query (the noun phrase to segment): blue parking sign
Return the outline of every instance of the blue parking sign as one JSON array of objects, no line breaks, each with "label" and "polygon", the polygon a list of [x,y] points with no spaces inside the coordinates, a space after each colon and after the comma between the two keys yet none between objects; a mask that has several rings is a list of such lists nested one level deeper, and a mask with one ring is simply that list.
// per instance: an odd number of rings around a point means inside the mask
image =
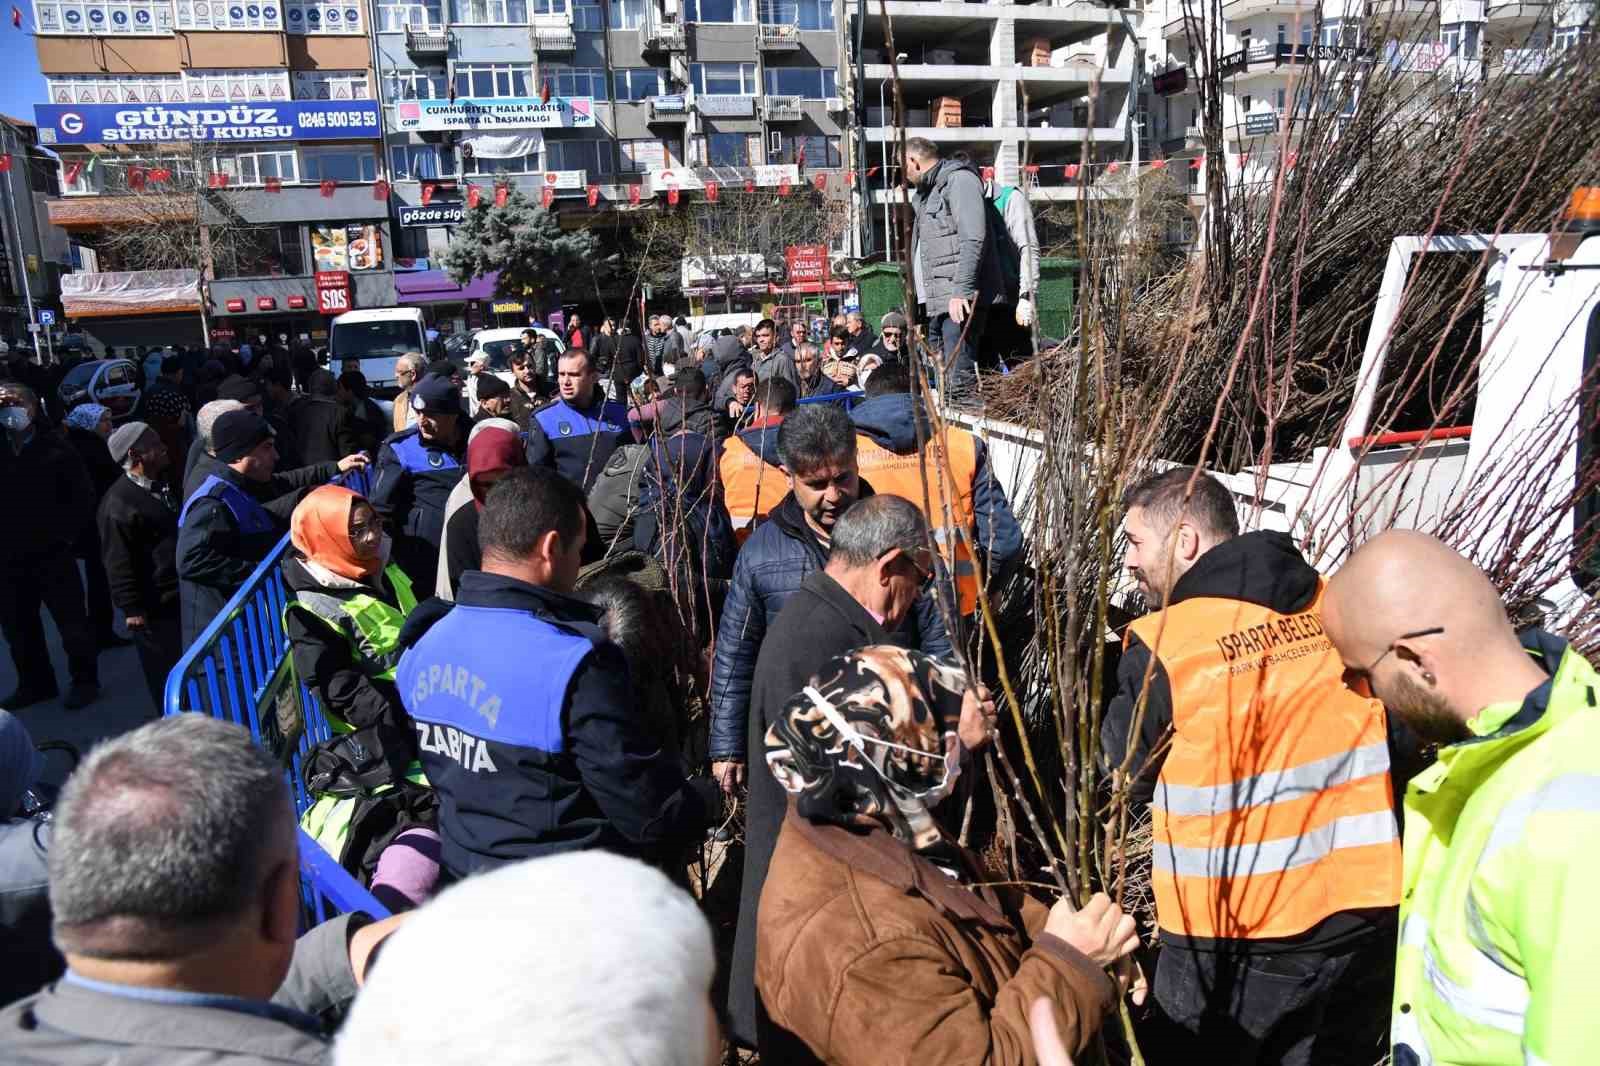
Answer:
[{"label": "blue parking sign", "polygon": [[55,323],[55,311],[48,309],[38,309],[38,316],[40,324],[46,326],[53,326]]}]

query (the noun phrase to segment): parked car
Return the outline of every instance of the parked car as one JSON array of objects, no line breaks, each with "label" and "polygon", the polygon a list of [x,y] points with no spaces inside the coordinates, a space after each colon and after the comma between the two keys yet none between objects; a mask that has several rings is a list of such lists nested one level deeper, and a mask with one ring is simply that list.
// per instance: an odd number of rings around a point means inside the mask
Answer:
[{"label": "parked car", "polygon": [[81,363],[69,370],[58,387],[58,395],[65,410],[86,402],[98,403],[110,409],[114,423],[126,420],[136,408],[141,394],[141,375],[139,367],[132,361],[124,359],[100,359]]}]

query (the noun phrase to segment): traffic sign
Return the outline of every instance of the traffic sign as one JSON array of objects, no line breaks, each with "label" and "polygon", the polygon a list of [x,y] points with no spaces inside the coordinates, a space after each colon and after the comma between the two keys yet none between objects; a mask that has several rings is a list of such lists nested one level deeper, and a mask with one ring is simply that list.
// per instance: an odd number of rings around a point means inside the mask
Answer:
[{"label": "traffic sign", "polygon": [[54,311],[50,309],[39,309],[38,312],[39,323],[44,326],[53,326],[56,320]]}]

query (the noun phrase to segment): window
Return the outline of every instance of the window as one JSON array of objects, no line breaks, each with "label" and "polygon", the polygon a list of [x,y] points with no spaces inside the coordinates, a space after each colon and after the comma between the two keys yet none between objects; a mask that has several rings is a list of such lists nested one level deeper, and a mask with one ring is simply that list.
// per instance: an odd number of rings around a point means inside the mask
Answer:
[{"label": "window", "polygon": [[[606,28],[606,18],[598,0],[575,0],[573,11],[573,27],[576,32],[600,32]],[[613,4],[613,11],[620,5]]]},{"label": "window", "polygon": [[730,133],[711,133],[694,140],[696,158],[692,165],[703,166],[751,166],[760,162],[761,139],[759,134]]},{"label": "window", "polygon": [[1240,108],[1241,112],[1247,114],[1252,110],[1253,98],[1251,94],[1245,94],[1240,97]]},{"label": "window", "polygon": [[476,176],[535,173],[543,170],[537,152],[509,158],[480,158],[466,154],[463,159],[463,170],[466,175]]},{"label": "window", "polygon": [[1313,43],[1314,25],[1313,20],[1309,18],[1303,18],[1300,24],[1299,31],[1300,45],[1308,47]]},{"label": "window", "polygon": [[774,164],[793,163],[808,170],[837,168],[842,167],[841,140],[838,136],[810,135],[787,136],[779,133],[770,147],[768,162]]},{"label": "window", "polygon": [[55,75],[47,78],[47,94],[50,101],[57,104],[84,103],[182,103],[187,99],[183,77],[178,75],[144,76]]},{"label": "window", "polygon": [[286,70],[188,70],[182,74],[186,98],[190,101],[241,102],[289,99],[289,76]]},{"label": "window", "polygon": [[781,67],[767,67],[765,71],[766,94],[770,96],[793,96],[813,100],[822,100],[836,95],[836,72],[833,68]]},{"label": "window", "polygon": [[594,140],[548,140],[544,142],[546,155],[545,168],[549,170],[583,170],[590,174],[607,173],[611,171],[611,155],[609,142]]},{"label": "window", "polygon": [[[63,158],[61,169],[63,194],[89,194],[129,192],[128,174],[134,167],[167,169],[173,172],[172,186],[185,187],[193,183],[195,175],[195,161],[193,157],[168,155],[155,156],[117,155],[113,164],[96,162],[90,169],[91,157]],[[70,183],[66,180],[69,175],[74,179]]]},{"label": "window", "polygon": [[1454,58],[1473,60],[1480,59],[1481,55],[1479,48],[1481,23],[1470,22],[1440,26],[1440,41],[1448,46],[1450,55]]},{"label": "window", "polygon": [[775,26],[796,26],[802,30],[831,30],[835,28],[833,6],[830,0],[759,0],[760,21],[764,24]]},{"label": "window", "polygon": [[1284,110],[1286,105],[1286,89],[1282,88],[1278,88],[1275,92],[1275,107],[1281,114]]},{"label": "window", "polygon": [[457,64],[454,69],[454,88],[457,96],[469,98],[526,97],[533,95],[531,87],[531,66],[526,64]]},{"label": "window", "polygon": [[653,139],[633,139],[619,141],[621,172],[627,174],[645,173],[650,170],[658,170],[677,165],[679,154],[664,141]]},{"label": "window", "polygon": [[353,0],[284,0],[287,32],[306,34],[354,34],[364,32],[361,13],[361,4]]},{"label": "window", "polygon": [[418,100],[443,99],[448,96],[448,81],[443,70],[403,70],[388,72],[388,96],[390,100]]},{"label": "window", "polygon": [[347,146],[305,147],[300,148],[301,179],[307,182],[319,182],[325,180],[352,182],[370,182],[376,180],[376,155],[369,147],[352,145]]},{"label": "window", "polygon": [[1583,25],[1555,27],[1552,40],[1554,49],[1559,52],[1578,47],[1588,36]]},{"label": "window", "polygon": [[391,145],[390,152],[391,175],[397,180],[426,180],[453,177],[456,171],[454,153],[440,145],[426,144]]},{"label": "window", "polygon": [[1321,44],[1330,47],[1357,47],[1360,42],[1360,20],[1325,19],[1323,23]]},{"label": "window", "polygon": [[1288,28],[1286,24],[1277,24],[1277,44],[1281,46],[1288,44]]},{"label": "window", "polygon": [[615,99],[619,101],[641,101],[660,94],[662,90],[660,70],[652,68],[640,68],[636,69],[619,69],[615,71]]},{"label": "window", "polygon": [[607,78],[605,68],[579,68],[548,65],[541,68],[541,75],[550,85],[552,94],[561,97],[590,97],[601,100],[606,99]]},{"label": "window", "polygon": [[451,22],[470,25],[528,24],[527,0],[451,0]]},{"label": "window", "polygon": [[224,231],[225,237],[212,243],[212,263],[217,278],[265,277],[303,274],[305,270],[300,227],[295,225],[241,227]]},{"label": "window", "polygon": [[532,14],[549,16],[564,15],[568,13],[568,7],[567,0],[530,0],[530,10]]},{"label": "window", "polygon": [[419,29],[440,28],[443,24],[442,0],[378,0],[379,30],[389,32],[403,31],[407,26]]},{"label": "window", "polygon": [[690,65],[691,83],[696,93],[707,95],[756,95],[756,67],[754,63],[695,63]]},{"label": "window", "polygon": [[370,98],[371,95],[365,71],[294,71],[294,98],[304,100],[349,100]]},{"label": "window", "polygon": [[609,25],[611,29],[636,29],[644,23],[646,0],[611,0],[609,7]]},{"label": "window", "polygon": [[[114,2],[57,2],[53,0],[36,0],[34,7],[37,34],[166,35],[172,33],[172,4],[164,0],[118,0]],[[183,9],[186,5],[180,1],[179,8]]]},{"label": "window", "polygon": [[754,23],[752,0],[685,0],[686,21],[710,23]]},{"label": "window", "polygon": [[[278,0],[264,0],[258,3],[208,3],[203,0],[196,0],[192,3],[180,0],[176,4],[176,27],[181,30],[216,30],[233,31],[256,30],[280,31],[284,25]],[[95,5],[88,5],[89,17],[93,21]],[[119,15],[114,9],[111,15],[114,21]],[[128,32],[119,28],[112,32]]]},{"label": "window", "polygon": [[287,183],[298,180],[295,151],[291,148],[285,149],[275,149],[241,152],[219,157],[212,160],[210,170],[228,175],[230,184],[251,185],[263,185],[266,178],[276,178]]}]

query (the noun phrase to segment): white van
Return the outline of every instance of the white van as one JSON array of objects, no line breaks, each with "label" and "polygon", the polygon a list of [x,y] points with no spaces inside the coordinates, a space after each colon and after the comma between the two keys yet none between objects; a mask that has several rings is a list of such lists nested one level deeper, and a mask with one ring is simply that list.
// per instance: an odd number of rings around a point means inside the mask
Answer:
[{"label": "white van", "polygon": [[396,388],[398,384],[394,371],[395,359],[407,352],[417,352],[428,358],[429,349],[426,324],[421,310],[413,307],[394,307],[382,309],[349,311],[333,319],[329,334],[329,363],[335,374],[341,373],[353,360],[373,388]]}]

